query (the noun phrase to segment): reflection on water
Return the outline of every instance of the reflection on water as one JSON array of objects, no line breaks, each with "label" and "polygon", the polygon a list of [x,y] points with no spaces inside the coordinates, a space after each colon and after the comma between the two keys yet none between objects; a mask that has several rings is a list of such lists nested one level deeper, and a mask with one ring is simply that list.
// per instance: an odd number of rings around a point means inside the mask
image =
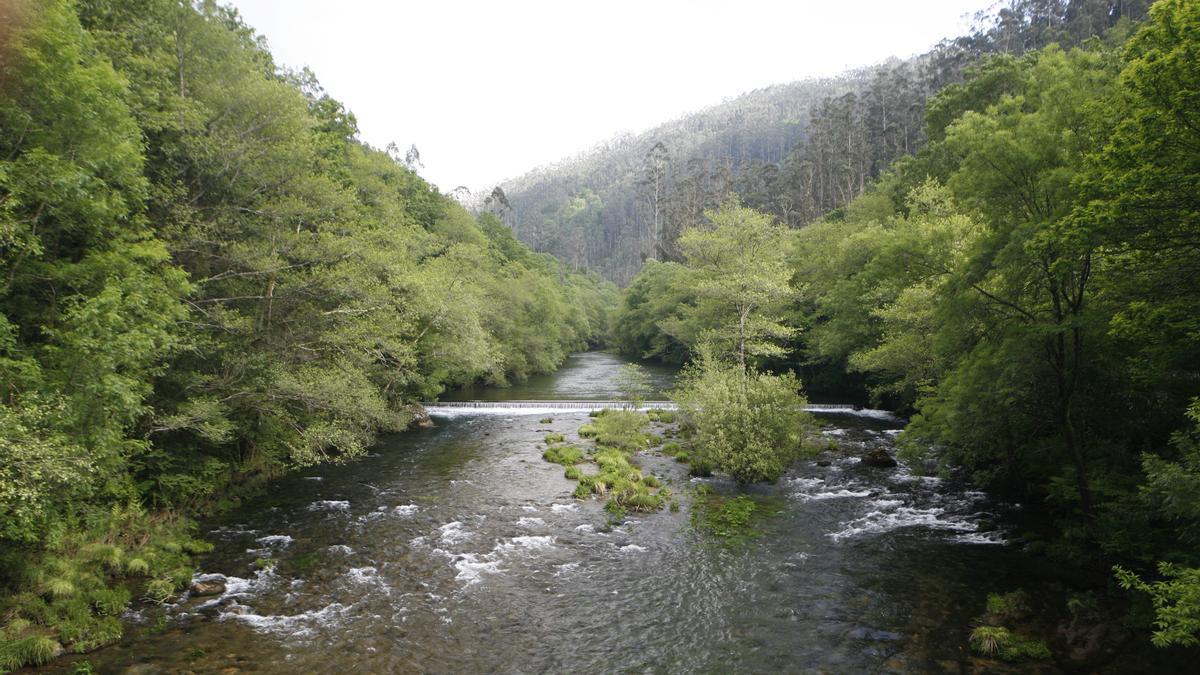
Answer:
[{"label": "reflection on water", "polygon": [[[490,400],[612,399],[624,398],[617,384],[620,367],[628,361],[616,355],[603,352],[587,352],[570,356],[557,373],[533,376],[526,382],[502,388],[490,387],[470,387],[448,392],[440,398],[445,401]],[[648,398],[666,398],[665,392],[673,387],[677,370],[671,367],[650,363],[641,363],[642,368],[648,376],[652,392]]]},{"label": "reflection on water", "polygon": [[[200,563],[205,579],[225,579],[226,591],[217,597],[187,599],[169,610],[161,626],[150,611],[121,645],[92,655],[101,672],[215,672],[228,668],[266,672],[610,672],[614,671],[795,672],[927,671],[960,660],[971,618],[979,613],[987,591],[1004,587],[1021,554],[974,530],[987,504],[983,495],[900,469],[866,468],[855,459],[866,447],[891,444],[896,421],[839,415],[821,419],[846,452],[798,463],[783,480],[754,490],[781,498],[785,509],[765,523],[766,535],[736,549],[717,545],[689,528],[686,467],[650,452],[640,462],[685,498],[683,510],[638,516],[610,530],[600,501],[575,501],[561,467],[541,461],[539,443],[550,430],[573,438],[587,414],[562,411],[548,425],[531,416],[483,416],[440,419],[438,428],[387,438],[369,457],[345,466],[331,466],[276,481],[265,496],[206,528],[217,549]],[[531,397],[611,397],[613,392],[582,389],[619,363],[609,355],[581,355],[556,380],[537,384]],[[735,487],[710,478],[719,491]]]}]

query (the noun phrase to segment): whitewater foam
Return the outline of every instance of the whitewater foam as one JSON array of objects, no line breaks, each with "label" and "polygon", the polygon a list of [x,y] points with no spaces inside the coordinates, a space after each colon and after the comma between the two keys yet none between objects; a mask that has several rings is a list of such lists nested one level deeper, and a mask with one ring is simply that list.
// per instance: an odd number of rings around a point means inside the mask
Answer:
[{"label": "whitewater foam", "polygon": [[463,523],[459,521],[453,521],[439,527],[440,535],[440,540],[444,543],[453,545],[470,539],[474,534],[469,531],[464,529]]},{"label": "whitewater foam", "polygon": [[310,511],[348,511],[350,507],[350,502],[343,500],[321,500],[311,503],[306,509]]}]

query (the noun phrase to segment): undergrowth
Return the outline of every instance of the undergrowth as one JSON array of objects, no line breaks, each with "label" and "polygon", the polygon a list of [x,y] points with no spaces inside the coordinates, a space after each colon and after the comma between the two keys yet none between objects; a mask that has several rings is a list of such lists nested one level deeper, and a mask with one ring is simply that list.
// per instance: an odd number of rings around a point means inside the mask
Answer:
[{"label": "undergrowth", "polygon": [[188,584],[193,575],[189,556],[210,550],[212,545],[192,538],[194,527],[190,521],[167,514],[149,514],[137,506],[118,507],[88,523],[76,523],[50,539],[45,551],[36,558],[8,561],[16,572],[4,585],[23,590],[0,597],[0,614],[5,622],[0,630],[0,673],[28,665],[41,665],[62,652],[85,653],[114,642],[122,636],[121,615],[134,597],[162,603]]}]

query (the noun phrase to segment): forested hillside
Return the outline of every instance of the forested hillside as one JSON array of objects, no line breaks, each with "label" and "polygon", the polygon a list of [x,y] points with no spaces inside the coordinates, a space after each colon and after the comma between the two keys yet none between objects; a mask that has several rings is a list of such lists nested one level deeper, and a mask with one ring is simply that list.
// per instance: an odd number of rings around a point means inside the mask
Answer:
[{"label": "forested hillside", "polygon": [[[667,360],[710,359],[711,343],[758,330],[772,346],[750,364],[766,371],[799,371],[810,391],[839,387],[911,415],[900,443],[910,462],[947,475],[957,472],[993,493],[1028,506],[1029,526],[1022,533],[1029,547],[1069,566],[1077,580],[1100,570],[1112,583],[1145,592],[1131,597],[1130,623],[1153,628],[1155,645],[1196,645],[1200,619],[1200,254],[1200,2],[1159,0],[1139,27],[1118,23],[1098,39],[985,57],[928,102],[926,144],[862,187],[846,191],[847,204],[738,265],[708,271],[760,239],[761,216],[729,203],[686,232],[683,262],[649,262],[628,287],[617,323],[617,343],[628,353]],[[699,233],[727,230],[730,213],[741,213],[741,235],[727,235],[723,255],[693,247]],[[766,251],[789,250],[790,290],[780,291],[779,259]]]},{"label": "forested hillside", "polygon": [[358,142],[354,116],[325,94],[310,73],[282,70],[236,13],[212,2],[53,0],[4,4],[0,24],[0,424],[0,671],[45,659],[59,650],[86,651],[116,639],[130,590],[163,599],[191,578],[186,554],[205,545],[190,540],[188,516],[228,504],[263,479],[302,465],[359,456],[379,432],[405,429],[413,401],[474,380],[500,383],[556,368],[568,352],[602,340],[617,290],[596,277],[566,272],[551,256],[530,252],[492,215],[475,218],[389,155]]},{"label": "forested hillside", "polygon": [[[926,104],[935,93],[962,80],[965,70],[990,54],[1017,55],[1055,43],[1071,48],[1123,21],[1144,17],[1149,0],[1011,0],[977,21],[978,28],[969,35],[944,41],[926,54],[858,70],[835,79],[803,81],[753,92],[637,135],[616,139],[592,152],[503,183],[485,205],[512,226],[518,237],[538,250],[547,251],[576,268],[592,269],[625,285],[647,259],[681,260],[677,236],[732,191],[747,205],[774,215],[791,227],[801,226],[852,201],[897,158],[913,154],[927,143]],[[935,123],[945,113],[929,112]]]}]

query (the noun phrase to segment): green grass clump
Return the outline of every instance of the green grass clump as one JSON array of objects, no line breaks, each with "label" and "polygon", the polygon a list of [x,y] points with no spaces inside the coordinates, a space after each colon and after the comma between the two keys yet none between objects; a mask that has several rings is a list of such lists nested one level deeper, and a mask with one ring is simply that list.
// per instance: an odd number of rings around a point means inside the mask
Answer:
[{"label": "green grass clump", "polygon": [[675,454],[675,460],[680,463],[689,463],[691,458],[689,453],[686,451],[680,451]]},{"label": "green grass clump", "polygon": [[117,641],[123,633],[119,618],[135,592],[163,602],[191,581],[190,554],[212,549],[208,544],[192,539],[192,522],[163,513],[151,514],[135,505],[115,508],[88,522],[88,526],[65,534],[34,555],[25,556],[18,567],[27,587],[4,597],[2,614],[8,622],[0,632],[0,672],[28,665],[37,665],[62,652],[84,653]]},{"label": "green grass clump", "polygon": [[541,424],[550,424],[554,422],[553,417],[547,417],[539,420],[540,425]]},{"label": "green grass clump", "polygon": [[547,445],[553,445],[559,443],[565,442],[565,436],[560,433],[552,433],[545,436],[544,441]]},{"label": "green grass clump", "polygon": [[581,449],[571,446],[552,446],[544,451],[542,456],[545,461],[553,463],[561,464],[565,466],[576,464],[584,460],[584,455]]},{"label": "green grass clump", "polygon": [[662,498],[657,495],[643,492],[634,492],[625,494],[622,498],[624,507],[632,511],[639,512],[649,512],[656,511],[662,508],[663,504]]},{"label": "green grass clump", "polygon": [[572,480],[578,480],[582,477],[582,473],[578,467],[574,466],[566,466],[564,473],[564,478]]},{"label": "green grass clump", "polygon": [[25,666],[36,666],[45,664],[62,652],[61,645],[52,639],[44,636],[31,636],[19,639],[0,641],[0,672],[9,672]]},{"label": "green grass clump", "polygon": [[587,499],[592,493],[592,486],[588,483],[584,483],[581,479],[581,483],[577,485],[573,492],[573,496],[577,499]]},{"label": "green grass clump", "polygon": [[988,614],[998,622],[1023,619],[1031,612],[1029,595],[1024,591],[1018,590],[1005,594],[989,593],[986,606]]},{"label": "green grass clump", "polygon": [[585,425],[579,431],[580,436],[586,438],[594,438],[598,445],[632,452],[650,446],[650,437],[644,432],[649,424],[649,418],[643,413],[627,410],[608,410],[591,424]]},{"label": "green grass clump", "polygon": [[661,451],[664,455],[674,457],[678,455],[683,450],[679,443],[671,442],[664,445]]},{"label": "green grass clump", "polygon": [[111,643],[119,639],[122,634],[122,627],[118,618],[114,616],[96,617],[90,615],[87,608],[83,607],[76,613],[59,621],[59,631],[60,639],[69,644],[69,651],[76,653],[85,653]]},{"label": "green grass clump", "polygon": [[152,601],[159,603],[165,603],[173,595],[175,588],[174,584],[170,578],[156,578],[147,582],[145,589],[147,597]]},{"label": "green grass clump", "polygon": [[1006,628],[997,626],[979,626],[974,629],[969,638],[970,649],[979,655],[998,658],[1005,661],[1042,660],[1050,659],[1052,654],[1044,641],[1024,637],[1013,633]]},{"label": "green grass clump", "polygon": [[689,458],[690,462],[689,469],[689,475],[697,477],[708,477],[713,475],[714,467],[711,462],[699,458],[693,459]]},{"label": "green grass clump", "polygon": [[626,508],[615,499],[609,499],[606,503],[604,509],[610,514],[612,521],[619,521],[624,520],[627,514]]},{"label": "green grass clump", "polygon": [[95,612],[103,616],[115,616],[123,612],[131,598],[131,593],[123,587],[98,589],[90,593],[90,602]]},{"label": "green grass clump", "polygon": [[648,487],[653,488],[662,488],[662,483],[660,479],[653,475],[649,475],[642,478],[642,483]]},{"label": "green grass clump", "polygon": [[633,469],[626,454],[614,448],[601,448],[594,454],[593,459],[601,469],[602,471],[609,471],[620,474],[626,473]]}]

